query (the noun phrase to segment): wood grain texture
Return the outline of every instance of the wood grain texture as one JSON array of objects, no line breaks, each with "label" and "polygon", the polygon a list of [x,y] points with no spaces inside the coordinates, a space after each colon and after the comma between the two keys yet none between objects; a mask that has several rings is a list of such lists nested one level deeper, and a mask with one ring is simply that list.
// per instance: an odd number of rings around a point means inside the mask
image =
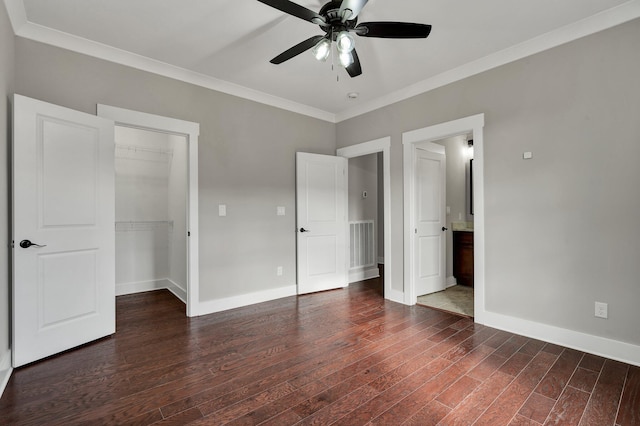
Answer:
[{"label": "wood grain texture", "polygon": [[640,422],[640,369],[628,365],[479,325],[465,318],[417,306],[410,307],[383,300],[381,279],[353,284],[348,289],[287,298],[191,319],[185,316],[184,305],[167,291],[161,291],[117,297],[117,332],[113,336],[15,370],[0,401],[0,423],[10,425],[213,425],[291,425],[295,424],[376,425],[510,425],[573,424],[637,426]]}]

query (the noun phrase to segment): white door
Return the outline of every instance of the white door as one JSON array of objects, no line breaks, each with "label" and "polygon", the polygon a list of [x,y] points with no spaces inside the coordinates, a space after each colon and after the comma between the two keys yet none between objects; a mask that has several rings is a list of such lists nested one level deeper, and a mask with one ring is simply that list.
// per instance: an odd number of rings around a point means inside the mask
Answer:
[{"label": "white door", "polygon": [[13,366],[17,367],[111,334],[115,332],[114,204],[114,165],[113,122],[105,119],[21,96],[14,95],[13,158],[13,278]]},{"label": "white door", "polygon": [[416,201],[414,247],[414,279],[417,296],[431,293],[445,289],[446,257],[445,253],[446,243],[445,235],[446,211],[445,169],[446,163],[444,154],[437,153],[416,148],[415,186],[416,192]]},{"label": "white door", "polygon": [[296,160],[297,179],[296,184],[297,208],[297,254],[298,294],[302,294],[344,287],[348,285],[347,275],[346,242],[346,168],[347,160],[341,157],[304,153],[297,153]]}]

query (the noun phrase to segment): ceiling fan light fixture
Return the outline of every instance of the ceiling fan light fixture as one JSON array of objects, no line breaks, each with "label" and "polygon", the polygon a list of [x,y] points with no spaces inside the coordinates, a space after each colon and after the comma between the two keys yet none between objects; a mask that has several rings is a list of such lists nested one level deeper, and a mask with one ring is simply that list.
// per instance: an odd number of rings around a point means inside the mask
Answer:
[{"label": "ceiling fan light fixture", "polygon": [[350,65],[353,64],[354,60],[353,55],[349,52],[344,52],[339,54],[339,60],[341,65],[346,68]]},{"label": "ceiling fan light fixture", "polygon": [[336,38],[336,44],[337,48],[340,53],[348,53],[352,51],[355,47],[355,41],[352,35],[347,31],[341,31]]},{"label": "ceiling fan light fixture", "polygon": [[325,62],[328,57],[330,53],[331,47],[331,43],[328,39],[324,38],[320,40],[312,50],[314,57],[319,61]]}]

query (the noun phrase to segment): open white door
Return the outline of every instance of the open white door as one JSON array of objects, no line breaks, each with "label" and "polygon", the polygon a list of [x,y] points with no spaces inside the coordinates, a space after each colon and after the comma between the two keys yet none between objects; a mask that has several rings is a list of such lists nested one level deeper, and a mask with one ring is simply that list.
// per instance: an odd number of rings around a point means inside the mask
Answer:
[{"label": "open white door", "polygon": [[13,366],[17,367],[111,334],[115,332],[114,159],[113,121],[20,96],[15,94],[13,106],[13,268],[13,334],[12,338]]},{"label": "open white door", "polygon": [[304,153],[297,153],[296,160],[297,179],[296,183],[297,211],[297,256],[298,294],[302,294],[344,287],[348,285],[347,273],[346,238],[347,223],[346,218],[346,159],[341,157]]},{"label": "open white door", "polygon": [[446,162],[444,154],[424,150],[416,148],[415,180],[416,202],[414,248],[414,279],[417,296],[431,293],[445,289],[446,251],[445,227],[446,221],[446,180]]}]

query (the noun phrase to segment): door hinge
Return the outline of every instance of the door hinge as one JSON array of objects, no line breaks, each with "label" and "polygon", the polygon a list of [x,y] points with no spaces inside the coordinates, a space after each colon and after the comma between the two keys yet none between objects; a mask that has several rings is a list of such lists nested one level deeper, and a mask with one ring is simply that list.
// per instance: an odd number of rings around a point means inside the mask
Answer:
[{"label": "door hinge", "polygon": [[417,228],[415,228],[414,231],[415,234],[417,234]]},{"label": "door hinge", "polygon": [[188,231],[187,236],[191,237],[190,236],[190,231]]}]

